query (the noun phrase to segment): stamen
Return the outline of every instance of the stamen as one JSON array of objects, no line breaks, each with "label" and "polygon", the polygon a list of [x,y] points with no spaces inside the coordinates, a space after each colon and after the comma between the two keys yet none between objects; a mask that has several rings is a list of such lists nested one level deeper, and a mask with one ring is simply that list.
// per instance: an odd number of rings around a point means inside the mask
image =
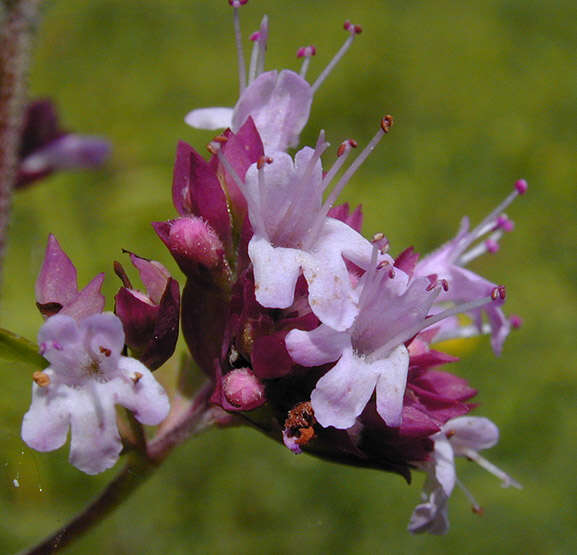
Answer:
[{"label": "stamen", "polygon": [[456,250],[458,253],[462,253],[475,241],[483,235],[495,228],[495,223],[503,211],[514,201],[517,196],[524,194],[527,190],[528,186],[525,180],[518,180],[515,184],[514,190],[468,234],[461,240],[461,243]]},{"label": "stamen", "polygon": [[142,379],[143,375],[143,374],[137,371],[136,371],[134,375],[134,376],[131,377],[131,379],[135,385]]},{"label": "stamen", "polygon": [[[317,237],[320,230],[329,211],[344,188],[350,179],[374,149],[385,133],[381,127],[373,138],[344,173],[341,177],[328,196],[316,217],[308,237]],[[340,168],[344,162],[341,155],[337,160],[334,165],[323,180],[323,190]],[[344,154],[348,154],[347,149]],[[353,142],[351,146],[357,143]]]},{"label": "stamen", "polygon": [[522,489],[522,485],[499,468],[483,457],[475,450],[468,448],[461,448],[461,452],[469,459],[473,461],[502,481],[502,487],[514,487],[518,489]]},{"label": "stamen", "polygon": [[505,286],[499,285],[494,288],[491,292],[491,298],[495,301],[499,299],[504,300],[505,300],[506,296],[506,290]]},{"label": "stamen", "polygon": [[383,233],[379,232],[374,234],[371,242],[378,248],[380,253],[384,254],[388,251],[389,247],[389,242],[386,236]]},{"label": "stamen", "polygon": [[299,74],[304,80],[309,67],[311,57],[316,55],[316,48],[312,44],[308,46],[299,48],[297,52],[297,58],[304,58]]},{"label": "stamen", "polygon": [[328,76],[350,47],[356,35],[361,33],[362,29],[360,26],[351,24],[348,20],[344,25],[344,29],[348,31],[350,35],[342,46],[320,75],[312,86],[312,92],[315,93],[323,82]]},{"label": "stamen", "polygon": [[35,371],[32,376],[34,382],[40,387],[44,387],[48,386],[51,382],[49,375],[44,372],[40,371]]},{"label": "stamen", "polygon": [[474,246],[457,258],[456,263],[457,265],[464,266],[468,265],[471,261],[488,252],[493,253],[497,252],[499,248],[498,241],[503,235],[503,231],[499,230],[492,234],[487,240]]},{"label": "stamen", "polygon": [[[376,351],[373,355],[376,359],[381,353],[385,354],[389,352],[394,348],[418,334],[422,330],[431,326],[442,320],[461,313],[465,313],[489,304],[493,302],[500,297],[499,288],[497,286],[489,297],[483,297],[475,300],[460,304],[426,318],[407,329],[400,332]],[[497,298],[492,298],[494,293]]]},{"label": "stamen", "polygon": [[381,127],[379,130],[343,175],[333,189],[324,203],[322,212],[326,215],[350,179],[374,149],[385,134],[383,123],[384,119],[389,116],[385,116],[381,122]]},{"label": "stamen", "polygon": [[323,192],[327,187],[329,183],[333,180],[335,176],[340,170],[344,164],[353,148],[357,148],[358,145],[356,141],[352,139],[346,140],[348,141],[343,141],[339,146],[337,150],[337,158],[331,169],[327,172],[323,178],[322,188]]},{"label": "stamen", "polygon": [[262,20],[258,31],[251,35],[250,40],[253,41],[253,49],[252,49],[248,83],[251,84],[255,79],[259,75],[264,71],[264,66],[266,54],[268,37],[268,17],[265,15]]},{"label": "stamen", "polygon": [[471,493],[456,476],[456,483],[467,497],[471,503],[473,513],[480,515],[484,514],[481,506],[477,503],[475,499]]},{"label": "stamen", "polygon": [[239,14],[238,10],[241,6],[246,4],[249,0],[229,0],[229,4],[233,7],[233,15],[235,38],[237,52],[237,56],[239,77],[239,83],[240,95],[246,89],[246,69],[242,44],[242,39]]},{"label": "stamen", "polygon": [[497,221],[496,228],[501,229],[505,232],[512,232],[514,229],[514,224],[513,220],[510,220],[505,214],[501,214],[497,219]]},{"label": "stamen", "polygon": [[498,242],[490,238],[484,242],[486,248],[488,252],[492,254],[496,253],[499,249],[499,245]]}]

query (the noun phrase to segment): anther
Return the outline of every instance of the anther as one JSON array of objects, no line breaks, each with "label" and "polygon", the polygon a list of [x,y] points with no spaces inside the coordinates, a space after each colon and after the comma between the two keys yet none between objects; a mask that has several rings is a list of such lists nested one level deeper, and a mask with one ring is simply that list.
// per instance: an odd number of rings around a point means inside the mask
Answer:
[{"label": "anther", "polygon": [[44,372],[40,371],[35,371],[32,376],[34,382],[40,387],[44,387],[48,386],[51,382],[49,375]]},{"label": "anther", "polygon": [[308,57],[310,57],[316,55],[316,47],[313,45],[309,45],[304,47],[300,47],[297,51],[297,58]]},{"label": "anther", "polygon": [[355,35],[362,33],[362,26],[353,24],[348,20],[344,22],[343,27],[346,30]]},{"label": "anther", "polygon": [[522,195],[527,191],[528,187],[526,180],[522,179],[518,179],[515,184],[515,188],[518,194]]},{"label": "anther", "polygon": [[229,138],[227,136],[223,135],[218,135],[214,137],[212,141],[220,144],[224,144],[228,142]]},{"label": "anther", "polygon": [[446,438],[449,439],[455,435],[456,433],[456,431],[452,429],[451,430],[447,430],[445,434]]},{"label": "anther", "polygon": [[395,269],[391,268],[388,274],[388,275],[390,279],[394,279],[396,275]]},{"label": "anther", "polygon": [[496,286],[491,292],[491,297],[494,302],[498,299],[504,300],[506,297],[506,290],[505,286],[499,285],[501,286]]},{"label": "anther", "polygon": [[143,375],[143,374],[137,371],[136,371],[134,375],[134,376],[131,377],[131,379],[135,385],[142,379]]},{"label": "anther", "polygon": [[266,156],[263,155],[258,159],[257,164],[257,169],[260,170],[266,165],[264,164],[272,164],[273,160],[271,157]]},{"label": "anther", "polygon": [[234,8],[238,8],[248,3],[248,0],[228,0],[229,5],[233,7]]},{"label": "anther", "polygon": [[384,261],[379,262],[376,267],[376,270],[381,270],[389,266],[390,264],[390,262],[386,260],[382,260]]},{"label": "anther", "polygon": [[439,282],[444,291],[447,292],[449,289],[449,284],[447,280],[447,279],[444,278],[439,281]]},{"label": "anther", "polygon": [[340,157],[351,148],[357,148],[358,144],[354,139],[347,139],[340,144],[337,151],[337,157]]},{"label": "anther", "polygon": [[512,232],[514,228],[514,222],[507,217],[506,215],[502,214],[497,219],[496,224],[496,228],[501,229],[506,232]]},{"label": "anther", "polygon": [[389,115],[386,115],[382,118],[380,126],[384,133],[388,133],[393,125],[394,121],[393,116]]},{"label": "anther", "polygon": [[523,325],[523,321],[521,317],[517,315],[511,315],[509,318],[509,322],[512,328],[514,329],[518,329]]},{"label": "anther", "polygon": [[103,354],[104,354],[105,357],[110,357],[111,355],[111,350],[103,346],[100,346],[99,348],[99,352]]},{"label": "anther", "polygon": [[496,241],[492,239],[487,239],[484,244],[488,252],[492,254],[496,253],[499,249],[499,243]]},{"label": "anther", "polygon": [[476,505],[472,505],[471,509],[474,514],[481,516],[484,514],[484,509],[480,506]]}]

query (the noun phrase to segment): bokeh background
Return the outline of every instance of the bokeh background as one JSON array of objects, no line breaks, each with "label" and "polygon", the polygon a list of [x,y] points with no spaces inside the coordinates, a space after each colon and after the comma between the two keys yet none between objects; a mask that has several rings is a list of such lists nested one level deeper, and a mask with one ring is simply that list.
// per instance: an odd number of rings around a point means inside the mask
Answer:
[{"label": "bokeh background", "polygon": [[[396,253],[410,245],[425,253],[453,235],[464,213],[477,222],[509,192],[516,178],[527,178],[531,190],[507,211],[516,222],[515,232],[504,238],[499,254],[476,261],[473,268],[508,288],[507,310],[522,315],[525,327],[510,336],[500,359],[493,356],[486,339],[459,346],[463,359],[452,368],[480,390],[478,413],[492,418],[501,428],[501,443],[486,455],[524,484],[524,491],[502,489],[494,477],[460,459],[457,472],[486,510],[482,518],[472,514],[466,497],[457,489],[450,503],[451,532],[445,537],[411,536],[404,529],[420,494],[423,476],[416,474],[410,487],[397,476],[334,465],[291,453],[249,429],[211,432],[182,446],[132,498],[101,526],[70,549],[70,553],[148,554],[233,553],[514,553],[561,554],[577,552],[577,402],[576,335],[577,5],[574,1],[488,0],[468,2],[357,1],[269,2],[253,0],[241,11],[245,37],[257,27],[262,13],[270,14],[271,29],[267,67],[298,67],[294,55],[298,46],[313,43],[318,47],[309,75],[314,79],[346,37],[341,25],[347,17],[365,28],[352,50],[317,94],[302,144],[311,144],[322,127],[335,145],[348,136],[366,144],[384,113],[394,114],[396,125],[348,186],[342,198],[364,206],[366,233],[386,232]],[[110,266],[124,247],[162,262],[179,274],[149,223],[174,217],[169,190],[176,141],[183,138],[201,151],[212,135],[187,128],[182,118],[193,107],[233,104],[238,88],[231,15],[227,3],[186,0],[47,0],[31,73],[31,95],[52,97],[58,104],[66,128],[108,137],[114,145],[114,157],[102,172],[58,175],[16,196],[0,313],[0,325],[34,339],[41,321],[34,305],[33,288],[48,233],[53,231],[78,267],[81,285],[98,272],[106,270],[108,307],[119,284]],[[0,366],[0,553],[15,552],[64,523],[112,478],[114,470],[97,477],[88,477],[66,464],[67,448],[51,454],[34,454],[19,441],[19,422],[29,403],[30,368]],[[170,366],[156,374],[170,381]]]}]

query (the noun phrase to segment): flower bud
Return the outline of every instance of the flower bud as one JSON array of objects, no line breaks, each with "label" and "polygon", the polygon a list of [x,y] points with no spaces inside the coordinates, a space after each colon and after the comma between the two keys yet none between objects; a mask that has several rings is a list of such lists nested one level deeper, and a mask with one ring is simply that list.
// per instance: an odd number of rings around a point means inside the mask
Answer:
[{"label": "flower bud", "polygon": [[230,372],[223,377],[222,386],[223,393],[227,401],[232,405],[240,410],[247,411],[252,410],[264,404],[265,400],[265,390],[263,384],[249,368],[240,368]]},{"label": "flower bud", "polygon": [[180,300],[179,286],[177,281],[173,279],[161,263],[139,257],[131,253],[131,261],[138,270],[142,281],[146,289],[146,294],[133,289],[121,265],[115,262],[115,269],[125,284],[115,296],[115,312],[122,321],[126,336],[126,343],[135,357],[152,370],[158,368],[173,354],[178,337]]},{"label": "flower bud", "polygon": [[211,273],[227,273],[228,265],[225,259],[224,246],[212,227],[199,217],[189,216],[165,222],[157,222],[153,224],[158,235],[168,248],[181,269],[189,278],[197,275],[200,270],[207,270]]}]

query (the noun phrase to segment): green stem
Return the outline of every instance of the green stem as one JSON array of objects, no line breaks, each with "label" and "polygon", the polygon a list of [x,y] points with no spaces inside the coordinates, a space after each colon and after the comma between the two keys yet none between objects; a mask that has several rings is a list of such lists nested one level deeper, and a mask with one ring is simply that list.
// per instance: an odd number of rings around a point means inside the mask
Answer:
[{"label": "green stem", "polygon": [[132,492],[152,474],[156,467],[151,461],[139,454],[131,453],[125,467],[108,485],[104,491],[81,512],[64,526],[28,550],[21,552],[21,555],[42,555],[55,553],[69,545],[114,511]]},{"label": "green stem", "polygon": [[69,545],[99,523],[119,506],[154,472],[173,449],[190,437],[198,434],[213,426],[227,426],[235,423],[234,419],[220,408],[211,405],[209,399],[214,386],[208,381],[188,403],[185,409],[176,414],[171,414],[154,439],[150,441],[145,451],[139,452],[135,451],[128,453],[126,465],[121,471],[108,485],[104,491],[76,516],[61,528],[47,537],[34,547],[21,552],[20,555],[39,555],[55,553]]},{"label": "green stem", "polygon": [[26,101],[28,72],[30,60],[30,50],[33,32],[42,0],[4,0],[1,14],[0,31],[0,281],[2,273],[2,264],[4,257],[12,200],[12,194],[18,171],[18,155]]}]

